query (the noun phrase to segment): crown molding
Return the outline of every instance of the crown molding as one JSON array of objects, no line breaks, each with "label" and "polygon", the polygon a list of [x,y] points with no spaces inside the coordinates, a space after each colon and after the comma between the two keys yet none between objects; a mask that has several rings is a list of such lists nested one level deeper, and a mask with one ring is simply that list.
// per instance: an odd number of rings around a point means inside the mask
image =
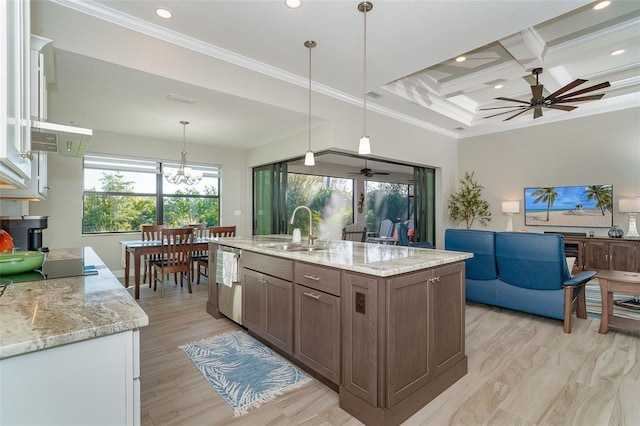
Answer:
[{"label": "crown molding", "polygon": [[[216,46],[152,23],[147,22],[90,0],[49,0],[54,3],[151,37],[156,38],[183,48],[245,68],[264,75],[304,88],[308,88],[308,79],[299,76],[281,69]],[[375,104],[367,103],[367,109],[394,119],[450,137],[456,138],[455,133],[435,125]],[[312,83],[313,91],[343,102],[358,106],[362,104],[362,99],[319,83]]]}]

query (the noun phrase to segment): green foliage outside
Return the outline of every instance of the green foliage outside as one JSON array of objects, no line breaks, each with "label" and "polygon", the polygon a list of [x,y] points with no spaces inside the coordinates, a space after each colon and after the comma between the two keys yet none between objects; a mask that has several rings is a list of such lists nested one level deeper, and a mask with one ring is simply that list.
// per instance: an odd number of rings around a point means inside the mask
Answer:
[{"label": "green foliage outside", "polygon": [[[289,219],[293,211],[297,206],[304,205],[312,210],[314,233],[325,239],[341,239],[341,229],[354,221],[353,203],[353,180],[349,179],[289,173],[287,179],[287,219]],[[380,222],[387,218],[395,221],[408,219],[408,185],[377,182],[367,182],[366,193],[366,226],[369,231],[377,232]],[[293,228],[300,228],[302,235],[308,235],[308,228],[309,220],[307,211],[297,211],[293,226],[288,224],[288,233],[292,232]]]},{"label": "green foliage outside", "polygon": [[[335,234],[345,226],[353,221],[353,199],[352,180],[322,176],[289,173],[287,177],[287,220],[291,217],[292,213],[297,206],[304,205],[310,208],[312,212],[313,231],[317,235],[321,225],[323,232],[321,236],[328,239],[340,237]],[[308,235],[309,220],[307,211],[299,211],[296,215],[293,225],[288,225],[288,233],[291,233],[293,228],[300,228],[303,235]]]},{"label": "green foliage outside", "polygon": [[[84,199],[83,233],[127,232],[140,230],[142,224],[155,224],[157,215],[156,208],[156,196],[109,195],[101,194],[87,194]],[[170,196],[164,196],[163,203],[164,224],[171,227],[182,226],[191,223],[205,223],[209,226],[219,225],[219,198],[201,198],[196,196],[201,195],[216,195],[216,187],[206,187],[203,194],[199,194],[196,189],[180,190]],[[134,182],[126,179],[123,173],[116,172],[112,173],[103,173],[101,180],[101,190],[92,187],[91,191],[95,191],[126,194],[133,193]]]},{"label": "green foliage outside", "polygon": [[486,226],[491,219],[490,206],[488,202],[482,198],[482,192],[483,186],[473,180],[474,173],[465,172],[464,178],[460,180],[460,189],[456,192],[451,194],[448,201],[448,209],[450,218],[453,223],[457,224],[462,222],[466,222],[466,228],[470,229],[476,219],[481,225]]},{"label": "green foliage outside", "polygon": [[366,226],[368,231],[377,232],[380,224],[383,220],[388,219],[395,223],[409,219],[410,215],[409,205],[408,201],[409,197],[408,191],[409,185],[403,184],[367,181],[366,184]]}]

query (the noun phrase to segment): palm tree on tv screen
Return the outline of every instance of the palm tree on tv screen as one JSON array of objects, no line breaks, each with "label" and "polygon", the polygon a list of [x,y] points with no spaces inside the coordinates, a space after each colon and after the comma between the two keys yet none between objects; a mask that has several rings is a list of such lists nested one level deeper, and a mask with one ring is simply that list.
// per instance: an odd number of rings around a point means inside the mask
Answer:
[{"label": "palm tree on tv screen", "polygon": [[605,211],[611,209],[612,211],[612,189],[611,185],[594,185],[590,186],[586,186],[584,192],[587,200],[591,201],[592,200],[596,200],[596,206],[600,208],[603,216],[605,215]]},{"label": "palm tree on tv screen", "polygon": [[542,202],[546,202],[547,204],[546,220],[548,223],[549,219],[550,209],[553,204],[557,198],[558,194],[553,187],[547,187],[543,188],[540,188],[531,193],[531,196],[537,198],[532,202],[535,204]]}]

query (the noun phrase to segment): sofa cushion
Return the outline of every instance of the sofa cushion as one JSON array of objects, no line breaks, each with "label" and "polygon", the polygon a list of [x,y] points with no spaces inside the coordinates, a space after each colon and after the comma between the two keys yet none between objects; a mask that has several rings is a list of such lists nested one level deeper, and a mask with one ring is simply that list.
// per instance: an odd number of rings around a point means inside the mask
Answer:
[{"label": "sofa cushion", "polygon": [[466,278],[476,280],[492,280],[498,277],[495,254],[495,232],[482,230],[452,229],[446,229],[445,234],[445,249],[450,250],[466,252],[470,252],[474,254],[473,258],[465,260],[466,270]]},{"label": "sofa cushion", "polygon": [[544,234],[501,232],[495,238],[497,266],[500,279],[509,284],[519,287],[540,290],[560,290],[564,281],[570,278],[565,257],[563,236],[558,234]]}]

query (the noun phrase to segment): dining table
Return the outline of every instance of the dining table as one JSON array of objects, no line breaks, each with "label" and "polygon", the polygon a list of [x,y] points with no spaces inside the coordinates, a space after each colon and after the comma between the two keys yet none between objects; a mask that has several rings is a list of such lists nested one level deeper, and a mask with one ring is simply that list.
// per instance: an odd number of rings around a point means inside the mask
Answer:
[{"label": "dining table", "polygon": [[[148,255],[161,254],[163,244],[166,244],[166,241],[154,240],[127,240],[119,242],[125,249],[125,262],[124,269],[125,287],[128,288],[130,283],[129,272],[130,274],[130,258],[133,257],[135,294],[135,299],[139,299],[140,291],[140,273],[141,257]],[[210,241],[215,241],[217,238],[195,238],[192,246],[194,252],[206,252]]]}]

